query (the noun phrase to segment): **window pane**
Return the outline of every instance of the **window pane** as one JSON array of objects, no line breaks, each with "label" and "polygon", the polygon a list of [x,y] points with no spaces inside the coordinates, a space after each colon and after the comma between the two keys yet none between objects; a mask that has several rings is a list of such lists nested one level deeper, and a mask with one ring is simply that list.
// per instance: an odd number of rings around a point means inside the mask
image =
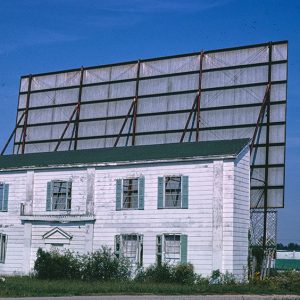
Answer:
[{"label": "window pane", "polygon": [[172,263],[176,263],[180,261],[180,235],[165,235],[165,261],[168,262]]},{"label": "window pane", "polygon": [[123,235],[122,238],[122,255],[127,258],[133,263],[137,261],[138,244],[137,235]]},{"label": "window pane", "polygon": [[168,208],[180,208],[181,206],[181,177],[165,177],[165,207]]},{"label": "window pane", "polygon": [[71,186],[65,181],[54,181],[53,183],[52,202],[52,209],[55,210],[64,210],[71,209]]},{"label": "window pane", "polygon": [[123,208],[126,209],[137,209],[138,207],[138,178],[133,178],[135,179],[124,179],[123,182]]}]

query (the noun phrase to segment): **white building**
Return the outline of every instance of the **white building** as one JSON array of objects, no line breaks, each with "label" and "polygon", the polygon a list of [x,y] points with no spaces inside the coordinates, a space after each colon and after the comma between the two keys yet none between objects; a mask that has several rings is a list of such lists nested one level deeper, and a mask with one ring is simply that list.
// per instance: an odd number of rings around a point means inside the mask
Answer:
[{"label": "white building", "polygon": [[32,271],[38,247],[49,249],[56,247],[69,249],[82,253],[94,251],[106,245],[116,250],[116,254],[123,255],[146,267],[158,261],[181,262],[189,262],[193,264],[196,272],[209,276],[213,270],[228,271],[240,278],[244,275],[247,268],[250,194],[250,169],[248,140],[228,140],[207,142],[139,146],[100,149],[0,156],[0,239],[1,243],[0,274],[25,274]]}]

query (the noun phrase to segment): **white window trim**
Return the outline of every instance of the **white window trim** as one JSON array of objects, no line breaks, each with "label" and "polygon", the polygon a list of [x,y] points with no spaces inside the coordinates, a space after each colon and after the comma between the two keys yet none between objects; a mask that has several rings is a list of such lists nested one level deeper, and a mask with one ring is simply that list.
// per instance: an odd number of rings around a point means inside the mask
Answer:
[{"label": "white window trim", "polygon": [[[164,175],[163,178],[163,208],[166,209],[182,209],[182,195],[183,185],[183,181],[182,179],[183,175],[181,174],[175,174],[170,175]],[[180,189],[181,194],[180,201],[180,206],[178,207],[166,207],[166,195],[165,186],[166,188],[165,179],[167,177],[179,177],[181,178]]]},{"label": "white window trim", "polygon": [[162,262],[166,263],[170,263],[170,262],[166,260],[165,242],[165,236],[179,236],[179,246],[180,244],[179,251],[179,260],[174,264],[182,262],[181,261],[181,233],[165,233],[161,234],[161,241],[162,253],[161,251],[162,258]]},{"label": "white window trim", "polygon": [[[121,210],[139,210],[140,207],[139,206],[140,191],[139,186],[139,178],[141,177],[129,177],[127,178],[122,178],[121,181],[122,179],[121,192]],[[124,180],[129,180],[132,179],[137,179],[138,181],[138,185],[137,183],[138,189],[137,200],[138,198],[137,204],[138,204],[136,208],[124,208]]]},{"label": "white window trim", "polygon": [[66,208],[64,209],[54,209],[53,206],[54,206],[53,203],[54,185],[54,183],[65,183],[63,182],[67,183],[67,187],[68,189],[68,183],[73,181],[69,180],[53,179],[55,180],[51,180],[52,184],[51,199],[51,211],[56,212],[63,211],[70,212],[72,207],[72,196],[73,184],[71,188],[70,204],[70,208],[67,208],[68,204],[69,197],[68,196],[68,191],[67,189],[66,197]]}]

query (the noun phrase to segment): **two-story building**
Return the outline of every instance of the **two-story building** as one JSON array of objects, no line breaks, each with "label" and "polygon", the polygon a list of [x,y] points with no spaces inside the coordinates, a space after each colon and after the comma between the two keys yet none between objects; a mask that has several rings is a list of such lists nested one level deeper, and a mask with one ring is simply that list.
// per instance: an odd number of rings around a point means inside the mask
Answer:
[{"label": "two-story building", "polygon": [[81,253],[93,252],[105,245],[113,249],[117,255],[122,255],[137,263],[146,267],[157,262],[164,261],[172,263],[189,262],[193,264],[196,272],[209,276],[213,270],[229,271],[239,278],[243,277],[247,268],[249,219],[250,215],[250,169],[248,140],[217,141],[123,147],[72,151],[0,156],[0,274],[26,274],[32,271],[38,247],[50,250],[54,248],[69,249]]}]

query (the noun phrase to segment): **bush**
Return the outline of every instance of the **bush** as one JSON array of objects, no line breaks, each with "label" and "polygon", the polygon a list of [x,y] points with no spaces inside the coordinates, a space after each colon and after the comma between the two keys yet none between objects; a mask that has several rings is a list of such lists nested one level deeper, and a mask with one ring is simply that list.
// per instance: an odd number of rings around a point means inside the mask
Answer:
[{"label": "bush", "polygon": [[91,254],[80,255],[67,251],[60,253],[56,251],[47,252],[41,249],[38,249],[37,256],[34,267],[36,277],[40,279],[72,279],[95,280],[107,281],[108,280],[124,280],[129,278],[131,269],[128,260],[121,258],[117,258],[111,250],[105,247],[102,248],[102,249]]},{"label": "bush", "polygon": [[159,265],[152,265],[145,270],[140,269],[137,273],[135,280],[141,282],[165,283],[191,284],[193,284],[199,276],[195,274],[193,268],[192,264],[178,264],[173,266],[166,263]]},{"label": "bush", "polygon": [[91,254],[82,256],[82,267],[81,271],[82,275],[82,279],[87,280],[94,280],[94,279],[106,281],[111,280],[125,280],[130,278],[131,272],[131,267],[129,261],[123,258],[118,258],[114,255],[110,249],[104,247],[99,251],[97,251]]},{"label": "bush", "polygon": [[76,279],[80,278],[80,263],[78,259],[69,251],[67,251],[62,254],[56,251],[46,252],[39,248],[37,252],[37,258],[35,262],[34,268],[36,277],[42,279]]},{"label": "bush", "polygon": [[269,277],[262,281],[261,280],[261,284],[266,285],[272,288],[281,290],[297,292],[300,292],[300,273],[295,271],[289,271],[285,272],[278,272],[277,274],[273,274],[273,276]]}]

